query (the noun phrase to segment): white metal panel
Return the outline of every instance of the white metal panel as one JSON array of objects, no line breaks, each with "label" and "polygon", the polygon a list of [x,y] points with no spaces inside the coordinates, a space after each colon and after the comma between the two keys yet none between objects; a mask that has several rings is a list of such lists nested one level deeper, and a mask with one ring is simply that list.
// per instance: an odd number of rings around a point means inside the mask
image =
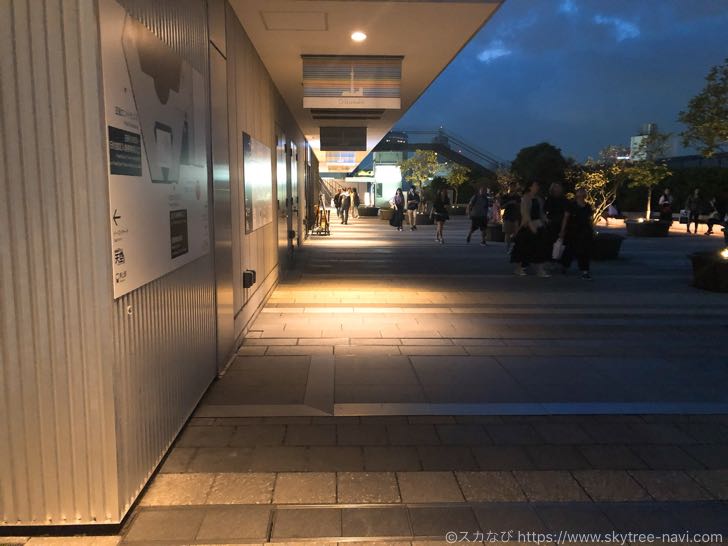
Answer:
[{"label": "white metal panel", "polygon": [[0,145],[2,161],[0,172],[0,275],[0,516],[4,525],[35,525],[115,522],[119,520],[111,356],[111,298],[107,193],[101,115],[97,18],[91,0],[12,1],[0,2]]}]

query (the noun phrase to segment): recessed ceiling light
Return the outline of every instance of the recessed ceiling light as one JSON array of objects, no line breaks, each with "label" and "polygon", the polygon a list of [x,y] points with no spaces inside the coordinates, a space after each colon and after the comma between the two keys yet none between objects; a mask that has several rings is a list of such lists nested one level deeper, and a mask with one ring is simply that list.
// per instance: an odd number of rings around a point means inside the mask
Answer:
[{"label": "recessed ceiling light", "polygon": [[352,32],[351,39],[356,42],[361,42],[365,40],[366,40],[367,36],[364,32],[358,31]]}]

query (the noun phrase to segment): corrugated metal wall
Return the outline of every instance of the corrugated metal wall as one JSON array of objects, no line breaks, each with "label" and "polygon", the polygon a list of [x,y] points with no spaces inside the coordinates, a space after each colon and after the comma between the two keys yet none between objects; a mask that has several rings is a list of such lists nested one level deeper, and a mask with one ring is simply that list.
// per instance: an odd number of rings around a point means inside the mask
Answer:
[{"label": "corrugated metal wall", "polygon": [[[216,374],[215,302],[213,256],[208,255],[142,287],[114,302],[113,327],[119,473],[119,503],[123,512],[130,506]],[[207,75],[207,10],[204,0],[119,0],[121,4],[162,40],[202,72]]]},{"label": "corrugated metal wall", "polygon": [[0,511],[3,524],[70,524],[117,521],[120,513],[118,503],[111,336],[112,306],[108,204],[100,86],[98,31],[94,2],[87,0],[0,1],[0,177],[0,253]]}]

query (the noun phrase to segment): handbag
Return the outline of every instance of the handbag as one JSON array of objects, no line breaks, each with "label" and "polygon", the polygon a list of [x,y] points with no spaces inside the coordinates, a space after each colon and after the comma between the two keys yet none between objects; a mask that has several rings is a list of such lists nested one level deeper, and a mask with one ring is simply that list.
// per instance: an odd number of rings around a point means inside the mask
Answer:
[{"label": "handbag", "polygon": [[689,211],[685,209],[681,209],[683,210],[680,210],[679,221],[680,224],[687,224],[689,219]]},{"label": "handbag", "polygon": [[564,251],[564,244],[562,239],[558,238],[554,243],[552,249],[552,260],[559,260],[562,258]]}]

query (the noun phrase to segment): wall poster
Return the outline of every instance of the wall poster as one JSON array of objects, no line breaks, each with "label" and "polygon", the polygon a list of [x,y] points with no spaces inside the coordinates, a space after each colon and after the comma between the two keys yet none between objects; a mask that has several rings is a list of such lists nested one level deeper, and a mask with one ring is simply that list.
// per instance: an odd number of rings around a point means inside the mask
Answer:
[{"label": "wall poster", "polygon": [[204,76],[185,59],[159,39],[140,22],[130,16],[116,0],[100,0],[101,44],[106,122],[108,130],[109,189],[114,297],[118,298],[208,253],[209,245],[206,92]]},{"label": "wall poster", "polygon": [[270,148],[246,133],[243,133],[243,169],[246,233],[250,233],[273,221],[273,194],[272,157]]}]

